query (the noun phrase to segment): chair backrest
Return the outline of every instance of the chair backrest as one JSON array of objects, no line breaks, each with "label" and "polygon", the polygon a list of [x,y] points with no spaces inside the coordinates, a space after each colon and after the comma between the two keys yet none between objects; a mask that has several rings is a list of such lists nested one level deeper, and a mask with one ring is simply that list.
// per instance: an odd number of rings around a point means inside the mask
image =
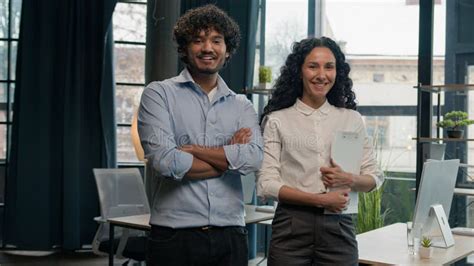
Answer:
[{"label": "chair backrest", "polygon": [[93,169],[98,191],[102,218],[106,219],[114,217],[128,216],[133,215],[146,214],[150,213],[150,209],[141,175],[137,168],[121,168],[119,169]]},{"label": "chair backrest", "polygon": [[[97,186],[100,204],[101,219],[106,220],[109,218],[145,214],[150,214],[150,209],[141,175],[137,168],[121,168],[119,169],[93,169],[94,174]],[[104,241],[109,239],[108,233],[109,229],[108,223],[102,223],[99,228],[94,241]],[[118,228],[115,231],[115,238],[120,238],[123,232]],[[141,235],[140,231],[131,230],[130,236]]]}]

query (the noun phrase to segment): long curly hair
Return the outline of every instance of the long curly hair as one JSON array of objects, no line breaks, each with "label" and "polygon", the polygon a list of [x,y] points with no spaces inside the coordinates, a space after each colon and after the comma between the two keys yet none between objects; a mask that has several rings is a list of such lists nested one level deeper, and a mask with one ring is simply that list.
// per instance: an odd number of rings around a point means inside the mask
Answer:
[{"label": "long curly hair", "polygon": [[211,30],[214,30],[221,34],[223,33],[226,46],[226,50],[229,54],[226,60],[226,64],[236,51],[239,45],[241,37],[239,27],[237,23],[222,10],[211,4],[209,4],[189,10],[178,19],[173,31],[173,38],[178,46],[177,50],[181,61],[186,64],[188,64],[187,52],[187,48],[192,39],[196,36],[203,30],[207,33]]},{"label": "long curly hair", "polygon": [[288,56],[286,60],[285,65],[281,67],[281,73],[275,83],[274,90],[271,98],[265,108],[260,121],[267,115],[274,111],[280,110],[294,105],[297,99],[302,97],[303,91],[303,83],[301,77],[302,66],[307,55],[316,47],[325,47],[331,50],[335,57],[336,61],[336,80],[334,85],[326,96],[329,103],[333,106],[356,110],[355,94],[352,89],[353,82],[349,77],[350,68],[349,64],[345,61],[345,56],[336,42],[326,36],[320,38],[309,38],[293,43],[292,51]]}]

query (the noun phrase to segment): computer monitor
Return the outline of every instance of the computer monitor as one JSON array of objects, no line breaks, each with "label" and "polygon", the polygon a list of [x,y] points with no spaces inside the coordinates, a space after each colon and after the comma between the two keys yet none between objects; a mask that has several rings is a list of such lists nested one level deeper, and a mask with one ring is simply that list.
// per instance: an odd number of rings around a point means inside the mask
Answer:
[{"label": "computer monitor", "polygon": [[[442,206],[445,214],[445,221],[437,221],[443,223],[444,223],[448,231],[449,229],[448,219],[452,202],[456,180],[460,162],[458,158],[453,160],[445,160],[439,161],[431,160],[424,163],[421,178],[420,185],[418,191],[413,220],[413,227],[422,225],[422,235],[439,236],[435,234],[436,228],[442,227],[433,222],[435,213],[431,210],[433,206],[438,204]],[[436,246],[446,247],[447,246],[439,243]],[[445,242],[446,242],[446,239],[441,239]]]}]

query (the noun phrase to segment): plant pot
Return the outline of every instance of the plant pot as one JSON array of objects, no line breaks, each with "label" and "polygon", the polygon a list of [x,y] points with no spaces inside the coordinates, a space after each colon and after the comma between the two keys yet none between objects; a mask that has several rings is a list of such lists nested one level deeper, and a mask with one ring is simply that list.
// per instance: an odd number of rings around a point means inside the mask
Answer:
[{"label": "plant pot", "polygon": [[259,84],[258,88],[261,89],[271,89],[271,83],[259,83]]},{"label": "plant pot", "polygon": [[451,138],[462,138],[463,136],[464,130],[449,130],[448,128],[447,133],[448,137]]},{"label": "plant pot", "polygon": [[432,247],[425,247],[421,246],[419,249],[419,254],[420,258],[424,259],[428,259],[432,257],[433,249]]}]

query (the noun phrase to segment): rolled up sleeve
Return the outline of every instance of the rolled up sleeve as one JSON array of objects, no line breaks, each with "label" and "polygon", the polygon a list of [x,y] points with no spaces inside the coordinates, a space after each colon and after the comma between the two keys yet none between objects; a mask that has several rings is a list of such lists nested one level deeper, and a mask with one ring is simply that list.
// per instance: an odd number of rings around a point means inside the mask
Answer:
[{"label": "rolled up sleeve", "polygon": [[229,170],[238,170],[241,174],[245,175],[251,172],[257,171],[261,165],[263,157],[263,142],[260,128],[258,124],[257,115],[250,101],[246,99],[240,99],[243,103],[243,110],[240,117],[239,128],[250,128],[252,132],[251,140],[246,144],[239,144],[225,145],[223,146],[226,158],[229,164]]},{"label": "rolled up sleeve", "polygon": [[281,178],[280,172],[281,138],[278,129],[278,123],[270,118],[264,122],[263,140],[264,138],[264,155],[261,169],[257,172],[257,194],[260,198],[265,199],[269,198],[272,199],[278,199],[279,192],[284,183]]},{"label": "rolled up sleeve", "polygon": [[358,131],[364,138],[363,156],[362,157],[360,175],[367,175],[371,176],[374,180],[376,185],[374,189],[379,189],[384,182],[385,177],[378,164],[373,144],[373,140],[367,134],[366,128],[361,116],[360,119]]},{"label": "rolled up sleeve", "polygon": [[177,180],[181,180],[190,169],[192,165],[193,157],[190,153],[184,152],[178,149],[175,140],[170,121],[170,115],[168,109],[164,90],[156,83],[151,83],[143,92],[140,104],[138,116],[138,129],[141,142],[145,152],[145,156],[149,162],[151,162],[154,169],[163,176]]}]

